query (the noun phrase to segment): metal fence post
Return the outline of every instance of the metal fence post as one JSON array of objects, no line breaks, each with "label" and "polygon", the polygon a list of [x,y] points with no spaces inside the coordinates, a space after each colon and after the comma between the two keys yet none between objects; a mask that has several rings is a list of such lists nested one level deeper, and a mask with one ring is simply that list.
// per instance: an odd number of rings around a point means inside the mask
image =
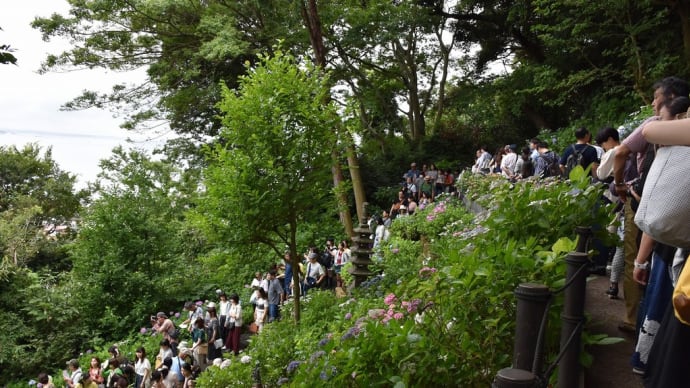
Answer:
[{"label": "metal fence post", "polygon": [[531,388],[535,386],[536,378],[534,374],[526,370],[510,368],[506,368],[499,370],[491,386],[493,388]]},{"label": "metal fence post", "polygon": [[542,321],[546,318],[545,314],[551,294],[549,289],[546,285],[531,283],[522,283],[516,288],[515,293],[517,300],[516,323],[516,328],[513,358],[513,368],[531,371],[536,374],[540,373],[542,368],[542,347],[539,340]]},{"label": "metal fence post", "polygon": [[575,228],[575,231],[578,236],[576,250],[576,252],[582,252],[587,253],[589,249],[589,245],[592,235],[592,231],[591,227],[579,226]]},{"label": "metal fence post", "polygon": [[585,268],[589,261],[587,253],[581,252],[571,252],[566,259],[567,266],[566,271],[566,283],[564,305],[561,317],[562,321],[562,329],[560,339],[560,349],[562,357],[559,363],[558,382],[558,388],[575,388],[579,386],[580,372],[579,360],[581,331],[584,318],[584,307],[586,287],[586,280],[588,272]]}]

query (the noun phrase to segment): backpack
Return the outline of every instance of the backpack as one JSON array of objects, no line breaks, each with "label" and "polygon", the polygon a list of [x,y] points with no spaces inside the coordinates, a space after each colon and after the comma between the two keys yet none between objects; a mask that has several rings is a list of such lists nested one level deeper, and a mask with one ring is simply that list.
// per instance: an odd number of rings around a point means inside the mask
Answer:
[{"label": "backpack", "polygon": [[555,176],[557,177],[561,176],[561,172],[559,163],[559,159],[555,153],[551,153],[551,157],[547,154],[540,155],[538,156],[546,162],[547,166],[542,173],[542,177],[546,178],[547,177]]},{"label": "backpack", "polygon": [[583,152],[590,146],[588,145],[584,146],[579,152],[573,143],[572,147],[573,151],[568,157],[566,161],[565,168],[563,175],[564,179],[568,179],[572,169],[579,165],[585,168],[582,161],[583,159]]}]

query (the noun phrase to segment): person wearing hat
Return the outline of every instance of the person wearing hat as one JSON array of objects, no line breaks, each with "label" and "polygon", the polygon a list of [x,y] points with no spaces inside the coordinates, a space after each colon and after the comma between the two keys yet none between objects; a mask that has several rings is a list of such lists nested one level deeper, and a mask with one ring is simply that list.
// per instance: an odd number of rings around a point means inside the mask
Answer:
[{"label": "person wearing hat", "polygon": [[308,255],[308,261],[306,273],[305,286],[305,295],[307,290],[314,288],[320,287],[325,277],[325,272],[322,266],[318,263],[317,258],[318,257],[316,253],[313,252]]},{"label": "person wearing hat", "polygon": [[157,332],[163,334],[164,339],[168,340],[170,344],[170,347],[173,353],[173,355],[177,353],[177,347],[179,332],[175,327],[174,323],[168,317],[164,312],[158,312],[155,318],[155,323],[152,328]]},{"label": "person wearing hat", "polygon": [[199,317],[203,318],[204,316],[203,310],[201,306],[196,304],[191,301],[189,301],[184,303],[184,310],[188,310],[188,318],[184,321],[183,321],[181,325],[185,325],[190,333],[193,331],[196,320]]},{"label": "person wearing hat", "polygon": [[410,170],[408,170],[405,174],[403,178],[405,179],[407,178],[411,178],[412,180],[416,180],[416,179],[419,175],[419,170],[417,170],[417,166],[415,162],[412,162],[410,166]]},{"label": "person wearing hat", "polygon": [[67,387],[74,388],[81,379],[82,374],[82,370],[80,368],[79,361],[76,359],[70,359],[66,364],[69,370],[64,371],[63,375],[63,379]]},{"label": "person wearing hat", "polygon": [[515,169],[517,162],[518,157],[509,144],[504,147],[505,154],[501,161],[501,166],[500,164],[502,174],[507,178],[512,179],[515,175]]}]

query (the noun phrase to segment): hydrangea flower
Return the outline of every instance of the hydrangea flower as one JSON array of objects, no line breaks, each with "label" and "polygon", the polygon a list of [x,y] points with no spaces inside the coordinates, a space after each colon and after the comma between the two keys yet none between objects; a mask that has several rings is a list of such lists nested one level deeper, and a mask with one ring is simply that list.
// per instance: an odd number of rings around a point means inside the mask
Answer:
[{"label": "hydrangea flower", "polygon": [[142,327],[140,330],[140,334],[142,334],[142,335],[147,333],[148,329],[146,327]]},{"label": "hydrangea flower", "polygon": [[174,315],[175,318],[179,318],[181,314],[178,312],[177,311]]},{"label": "hydrangea flower", "polygon": [[425,266],[421,268],[418,273],[420,277],[426,277],[431,275],[432,274],[437,272],[437,269],[432,267]]},{"label": "hydrangea flower", "polygon": [[320,340],[318,344],[320,347],[324,347],[326,345],[330,342],[330,340],[329,338],[325,338],[321,340]]},{"label": "hydrangea flower", "polygon": [[384,303],[387,305],[391,305],[395,303],[397,299],[395,294],[391,293],[384,298]]},{"label": "hydrangea flower", "polygon": [[288,364],[287,368],[287,372],[290,373],[297,369],[301,363],[301,361],[292,361]]},{"label": "hydrangea flower", "polygon": [[323,350],[319,350],[311,355],[310,358],[310,362],[312,362],[312,363],[318,359],[319,358],[325,355],[325,353]]},{"label": "hydrangea flower", "polygon": [[241,357],[240,362],[244,364],[248,364],[251,360],[251,357],[249,355],[245,355]]},{"label": "hydrangea flower", "polygon": [[344,319],[349,320],[352,318],[352,314],[349,312],[345,314]]}]

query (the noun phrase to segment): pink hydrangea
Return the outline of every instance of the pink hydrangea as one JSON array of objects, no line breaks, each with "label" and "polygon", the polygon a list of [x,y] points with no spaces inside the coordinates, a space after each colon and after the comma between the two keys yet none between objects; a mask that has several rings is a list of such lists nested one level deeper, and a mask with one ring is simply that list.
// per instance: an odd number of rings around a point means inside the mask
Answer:
[{"label": "pink hydrangea", "polygon": [[140,330],[141,335],[142,334],[146,334],[148,330],[146,327],[142,327]]},{"label": "pink hydrangea", "polygon": [[434,220],[435,219],[435,215],[434,214],[430,214],[426,216],[426,220],[430,222]]},{"label": "pink hydrangea", "polygon": [[403,319],[403,314],[400,312],[398,312],[393,315],[393,317],[394,319],[399,320]]},{"label": "pink hydrangea", "polygon": [[430,276],[432,274],[437,272],[437,269],[432,267],[425,266],[419,270],[419,276],[422,277]]},{"label": "pink hydrangea", "polygon": [[392,293],[390,293],[384,298],[384,302],[386,305],[390,305],[394,304],[397,300],[396,295]]}]

